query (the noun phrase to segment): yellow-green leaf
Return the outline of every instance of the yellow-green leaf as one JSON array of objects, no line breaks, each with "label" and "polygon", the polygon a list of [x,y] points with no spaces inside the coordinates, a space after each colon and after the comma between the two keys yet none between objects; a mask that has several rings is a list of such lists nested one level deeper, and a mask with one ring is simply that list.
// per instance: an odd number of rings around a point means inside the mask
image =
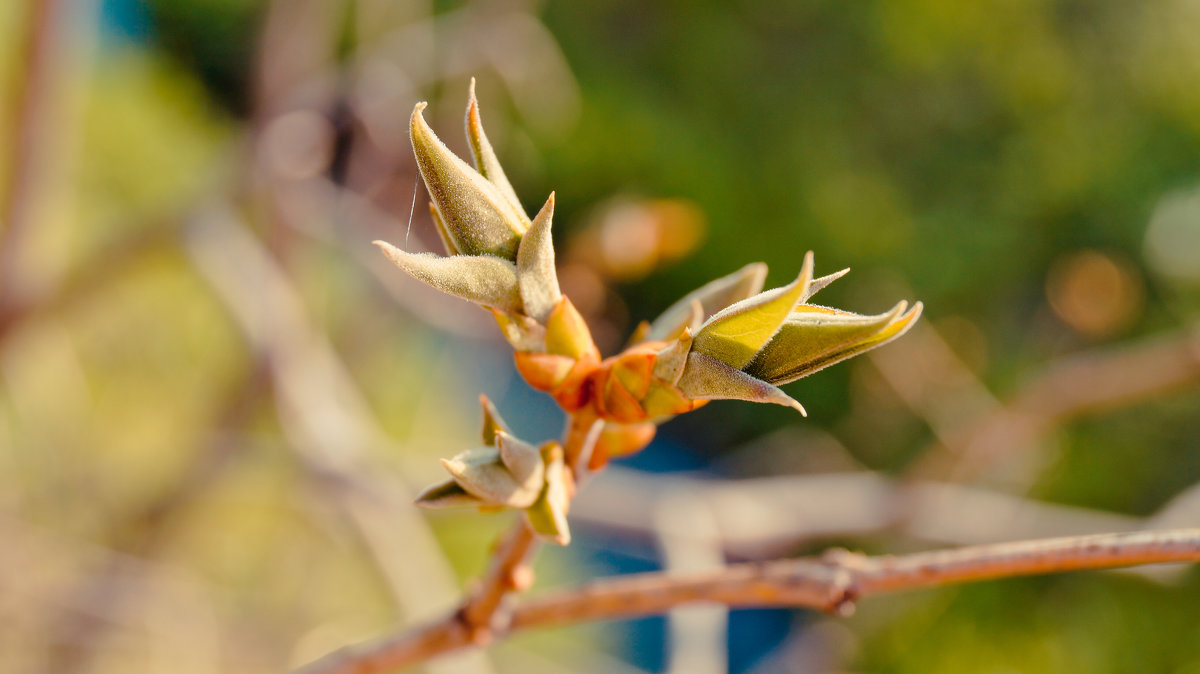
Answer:
[{"label": "yellow-green leaf", "polygon": [[918,302],[905,314],[907,303],[902,301],[888,312],[877,315],[863,315],[812,305],[801,305],[788,319],[779,332],[745,370],[754,376],[776,384],[784,384],[886,343],[905,333],[915,322],[921,313],[922,305]]},{"label": "yellow-green leaf", "polygon": [[767,267],[764,263],[756,262],[747,265],[733,273],[710,282],[686,295],[672,305],[651,323],[650,329],[644,338],[648,340],[667,340],[675,338],[686,327],[691,326],[696,312],[695,307],[699,305],[701,317],[714,313],[730,305],[755,295],[761,292],[767,273]]},{"label": "yellow-green leaf", "polygon": [[812,254],[806,255],[801,275],[789,285],[759,294],[728,307],[710,318],[695,336],[692,350],[712,357],[736,369],[740,369],[750,362],[778,331],[807,290],[812,280]]}]

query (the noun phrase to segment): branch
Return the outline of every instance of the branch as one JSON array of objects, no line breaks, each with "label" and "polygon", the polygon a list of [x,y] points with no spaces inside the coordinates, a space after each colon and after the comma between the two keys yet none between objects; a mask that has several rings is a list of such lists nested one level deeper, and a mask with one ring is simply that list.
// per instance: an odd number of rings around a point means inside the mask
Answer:
[{"label": "branch", "polygon": [[[591,621],[661,613],[686,603],[714,602],[732,606],[785,606],[847,613],[858,599],[882,593],[1022,576],[1088,569],[1104,569],[1160,563],[1200,561],[1200,528],[1169,531],[1097,535],[977,546],[899,556],[872,557],[838,550],[821,557],[732,565],[717,571],[683,576],[649,573],[597,581],[527,602],[514,610],[506,632]],[[297,674],[364,674],[388,672],[472,644],[462,624],[452,615],[440,621],[370,644],[344,649],[299,670]]]}]

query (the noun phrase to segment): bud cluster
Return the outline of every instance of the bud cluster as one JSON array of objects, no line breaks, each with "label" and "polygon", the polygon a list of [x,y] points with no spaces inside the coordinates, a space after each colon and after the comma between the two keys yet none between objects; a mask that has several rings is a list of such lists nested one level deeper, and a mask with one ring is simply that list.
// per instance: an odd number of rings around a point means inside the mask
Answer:
[{"label": "bud cluster", "polygon": [[[452,153],[424,122],[422,102],[412,112],[410,132],[419,170],[431,197],[431,214],[448,255],[409,253],[384,242],[375,242],[396,265],[421,282],[489,309],[514,350],[516,369],[533,388],[549,393],[574,420],[603,423],[591,449],[589,468],[598,469],[611,457],[638,451],[650,442],[659,423],[718,398],[785,405],[805,414],[803,406],[778,387],[897,338],[914,324],[923,308],[918,301],[911,309],[903,301],[880,315],[861,315],[808,303],[812,296],[849,270],[814,279],[813,253],[806,253],[799,276],[790,284],[763,292],[767,266],[756,262],[687,294],[652,322],[640,324],[627,350],[602,360],[585,321],[559,287],[551,231],[554,206],[553,192],[535,218],[529,220],[484,133],[472,81],[466,119],[467,138],[475,161],[474,168]],[[432,507],[455,505],[524,509],[533,528],[545,537],[564,544],[569,538],[565,517],[573,485],[568,467],[580,457],[567,455],[557,442],[537,448],[509,435],[489,401],[485,401],[484,447],[469,450],[442,462],[453,478],[426,491],[417,503]]]}]

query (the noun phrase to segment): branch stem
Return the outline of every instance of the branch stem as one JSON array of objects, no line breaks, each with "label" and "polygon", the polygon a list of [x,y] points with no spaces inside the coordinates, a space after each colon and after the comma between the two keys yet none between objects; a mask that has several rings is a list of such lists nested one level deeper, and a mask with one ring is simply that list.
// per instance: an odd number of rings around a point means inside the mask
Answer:
[{"label": "branch stem", "polygon": [[[860,598],[891,592],[1039,574],[1089,569],[1106,569],[1159,563],[1200,561],[1200,529],[1094,535],[977,546],[899,556],[873,557],[837,550],[821,557],[731,565],[716,571],[683,576],[649,573],[597,581],[532,600],[514,609],[504,634],[533,628],[660,613],[688,603],[711,602],[732,606],[784,606],[847,613]],[[305,674],[359,674],[388,672],[473,643],[461,624],[454,617],[412,630],[378,642],[340,651],[299,671]]]}]

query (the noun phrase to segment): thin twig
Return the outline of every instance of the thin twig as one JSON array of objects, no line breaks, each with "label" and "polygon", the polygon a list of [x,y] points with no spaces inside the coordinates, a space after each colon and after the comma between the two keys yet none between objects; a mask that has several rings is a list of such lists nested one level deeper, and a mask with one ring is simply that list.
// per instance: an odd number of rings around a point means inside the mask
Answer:
[{"label": "thin twig", "polygon": [[[1089,569],[1104,569],[1172,562],[1200,562],[1200,528],[1169,531],[1109,534],[987,545],[895,556],[872,557],[840,550],[820,557],[731,565],[717,571],[681,576],[650,573],[597,581],[530,601],[514,609],[507,632],[575,623],[661,613],[686,603],[714,602],[732,606],[784,606],[846,613],[858,599],[883,593],[1030,575]],[[460,622],[454,616],[371,644],[343,649],[300,670],[296,674],[363,674],[389,672],[471,644]]]}]

